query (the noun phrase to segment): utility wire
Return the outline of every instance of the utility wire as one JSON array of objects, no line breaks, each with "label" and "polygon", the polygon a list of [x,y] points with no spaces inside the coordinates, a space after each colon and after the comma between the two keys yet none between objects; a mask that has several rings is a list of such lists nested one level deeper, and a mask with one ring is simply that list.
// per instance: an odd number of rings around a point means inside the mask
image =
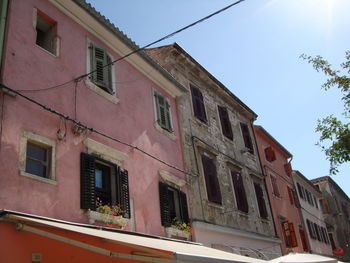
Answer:
[{"label": "utility wire", "polygon": [[153,155],[140,148],[129,143],[123,141],[119,139],[113,137],[93,128],[85,125],[74,119],[69,116],[52,109],[45,105],[37,101],[22,94],[17,91],[6,86],[0,83],[0,87],[3,91],[7,91],[15,94],[33,103],[47,111],[58,116],[75,124],[93,133],[95,133],[101,136],[129,147],[140,152],[149,157],[165,165],[186,175],[196,176],[181,169],[164,161]]},{"label": "utility wire", "polygon": [[[196,25],[207,20],[212,17],[246,0],[239,0],[225,7],[206,16],[186,26],[167,35],[142,47],[138,48],[123,56],[102,66],[102,68],[104,68],[114,64],[122,60],[149,47],[153,45],[169,38],[175,35]],[[70,83],[71,82],[76,81],[80,81],[84,78],[96,72],[97,70],[98,69],[91,71],[90,72],[77,77],[64,83],[47,88],[34,90],[17,90],[20,91],[32,92],[48,90],[60,87]]]}]

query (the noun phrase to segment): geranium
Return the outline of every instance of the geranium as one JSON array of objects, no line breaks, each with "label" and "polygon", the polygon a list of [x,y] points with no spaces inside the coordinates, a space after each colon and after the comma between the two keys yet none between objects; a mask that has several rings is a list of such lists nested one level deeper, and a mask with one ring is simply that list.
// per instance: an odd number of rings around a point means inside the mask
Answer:
[{"label": "geranium", "polygon": [[106,214],[117,216],[124,216],[125,213],[127,213],[127,211],[123,210],[122,209],[120,205],[120,204],[115,205],[105,204],[103,202],[98,196],[96,199],[96,210],[101,213]]},{"label": "geranium", "polygon": [[178,229],[183,231],[184,233],[189,234],[191,233],[191,227],[190,223],[180,222],[182,221],[179,221],[176,217],[174,218],[173,218],[172,222],[172,226]]}]

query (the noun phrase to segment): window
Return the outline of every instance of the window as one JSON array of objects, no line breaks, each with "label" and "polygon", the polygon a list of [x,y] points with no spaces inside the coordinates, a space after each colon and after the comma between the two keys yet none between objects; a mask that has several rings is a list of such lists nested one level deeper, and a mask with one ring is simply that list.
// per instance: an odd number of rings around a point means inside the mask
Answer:
[{"label": "window", "polygon": [[244,123],[240,123],[242,134],[244,142],[245,147],[249,150],[249,152],[253,154],[254,153],[253,146],[249,130],[248,125]]},{"label": "window", "polygon": [[259,211],[260,217],[267,219],[268,216],[265,201],[263,191],[261,185],[258,183],[254,183],[254,186],[257,200],[258,204]]},{"label": "window", "polygon": [[298,246],[296,237],[296,233],[295,232],[293,223],[286,221],[282,223],[283,231],[284,231],[284,235],[285,239],[286,247],[296,247]]},{"label": "window", "polygon": [[217,174],[215,162],[213,159],[203,154],[201,158],[202,158],[202,162],[204,175],[205,179],[207,193],[208,199],[211,202],[216,203],[221,205],[222,203],[221,193],[218,179]]},{"label": "window", "polygon": [[202,93],[199,88],[191,84],[190,86],[191,90],[192,99],[194,114],[198,119],[205,123],[207,123],[207,117],[206,115],[204,101]]},{"label": "window", "polygon": [[36,34],[37,32],[36,39],[36,44],[46,50],[55,55],[58,55],[58,39],[56,35],[57,33],[57,25],[56,21],[55,21],[43,13],[41,11],[37,10],[36,15]]},{"label": "window", "polygon": [[168,99],[157,91],[155,91],[154,94],[156,110],[156,114],[157,122],[161,128],[162,128],[170,132],[172,132],[171,116],[170,111],[170,105]]},{"label": "window", "polygon": [[233,134],[231,124],[229,118],[228,112],[226,108],[221,106],[218,106],[218,110],[220,119],[221,126],[223,135],[228,138],[228,139],[233,140]]},{"label": "window", "polygon": [[304,197],[304,193],[302,188],[300,184],[298,182],[297,185],[298,191],[300,198],[305,199]]},{"label": "window", "polygon": [[84,153],[81,153],[81,209],[87,209],[96,210],[96,200],[97,198],[101,199],[104,204],[108,203],[112,205],[120,204],[122,210],[127,211],[124,215],[124,217],[130,218],[130,206],[129,195],[128,172],[119,167],[118,165],[95,156]]},{"label": "window", "polygon": [[28,131],[24,131],[20,143],[20,150],[19,167],[21,175],[29,177],[43,181],[51,183],[55,183],[55,151],[56,145],[55,141],[40,135]]},{"label": "window", "polygon": [[91,81],[97,86],[103,90],[110,94],[114,94],[112,78],[112,63],[111,65],[112,60],[110,56],[105,49],[102,48],[91,42],[89,44],[90,70],[92,73],[90,76]]},{"label": "window", "polygon": [[267,161],[272,162],[276,160],[276,157],[275,152],[271,146],[270,146],[266,148],[265,147],[264,153],[265,151],[265,156]]},{"label": "window", "polygon": [[304,252],[308,252],[309,251],[306,237],[305,232],[303,229],[299,229],[299,232],[302,243],[303,250]]},{"label": "window", "polygon": [[161,219],[162,225],[167,227],[171,226],[172,222],[175,218],[181,222],[188,223],[189,221],[186,194],[183,192],[162,182],[159,182],[160,205],[161,213]]},{"label": "window", "polygon": [[280,194],[277,182],[277,180],[276,176],[275,176],[271,174],[270,175],[271,181],[273,190],[273,194],[278,197],[280,197]]},{"label": "window", "polygon": [[290,200],[290,204],[293,205],[294,205],[295,201],[294,198],[294,194],[293,192],[294,190],[288,186],[287,187],[288,195]]},{"label": "window", "polygon": [[316,235],[314,227],[312,222],[307,219],[306,220],[308,229],[309,235],[312,239],[316,239]]},{"label": "window", "polygon": [[323,213],[327,213],[326,214],[331,212],[329,204],[327,199],[320,199],[320,203]]},{"label": "window", "polygon": [[249,209],[247,199],[243,182],[243,179],[240,171],[238,170],[231,170],[231,174],[233,185],[234,190],[236,199],[237,209],[243,212],[248,213]]}]

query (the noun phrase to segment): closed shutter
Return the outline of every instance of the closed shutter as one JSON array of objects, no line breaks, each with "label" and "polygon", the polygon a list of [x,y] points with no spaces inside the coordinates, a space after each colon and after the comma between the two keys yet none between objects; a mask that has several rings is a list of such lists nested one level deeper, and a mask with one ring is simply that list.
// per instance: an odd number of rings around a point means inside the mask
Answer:
[{"label": "closed shutter", "polygon": [[248,148],[250,153],[254,153],[253,146],[251,138],[249,131],[248,125],[244,123],[240,123],[242,134],[244,142],[246,148]]},{"label": "closed shutter", "polygon": [[221,199],[221,193],[219,183],[217,176],[216,166],[215,165],[214,160],[204,155],[202,155],[202,161],[205,179],[208,198],[209,201],[216,203],[221,204],[222,200]]},{"label": "closed shutter", "polygon": [[291,247],[297,247],[298,245],[296,235],[294,228],[294,227],[293,223],[289,222],[290,240],[291,238]]},{"label": "closed shutter", "polygon": [[294,205],[294,198],[293,189],[291,189],[288,185],[287,188],[289,198],[291,205]]},{"label": "closed shutter", "polygon": [[266,206],[262,189],[261,185],[257,183],[254,183],[254,186],[256,194],[258,205],[260,216],[261,217],[266,219],[268,217],[267,212]]},{"label": "closed shutter", "polygon": [[205,111],[205,107],[204,103],[203,96],[199,88],[191,84],[190,86],[192,95],[192,99],[194,114],[198,119],[206,123],[207,121],[206,113]]},{"label": "closed shutter", "polygon": [[284,234],[286,247],[291,247],[291,238],[289,226],[289,222],[287,221],[286,221],[282,223],[283,232]]},{"label": "closed shutter", "polygon": [[87,209],[96,210],[96,206],[95,185],[95,158],[92,156],[85,153],[81,153],[81,195],[80,193],[81,199],[81,208],[83,209]]},{"label": "closed shutter", "polygon": [[231,171],[231,175],[234,187],[236,198],[237,208],[241,211],[248,213],[249,209],[247,200],[244,186],[242,176],[240,171]]},{"label": "closed shutter", "polygon": [[276,160],[275,152],[274,151],[272,147],[270,146],[266,148],[265,149],[265,156],[267,161],[272,162]]},{"label": "closed shutter", "polygon": [[306,237],[305,232],[303,229],[299,229],[299,232],[302,243],[303,249],[304,252],[308,252],[309,251]]},{"label": "closed shutter", "polygon": [[160,126],[165,129],[169,131],[173,130],[172,129],[171,125],[170,112],[170,106],[166,98],[162,95],[156,92],[155,93],[155,97],[157,112],[157,121]]},{"label": "closed shutter", "polygon": [[179,195],[179,200],[181,212],[181,218],[182,222],[189,223],[188,208],[186,194],[184,192],[180,191],[178,191]]},{"label": "closed shutter", "polygon": [[320,199],[321,205],[322,205],[322,209],[324,213],[330,213],[330,209],[329,204],[327,199]]},{"label": "closed shutter", "polygon": [[171,221],[169,204],[168,195],[168,185],[162,182],[159,182],[159,190],[160,204],[161,224],[166,227],[170,227],[171,225]]},{"label": "closed shutter", "polygon": [[129,218],[131,217],[130,208],[129,187],[128,175],[128,171],[127,170],[123,170],[118,166],[115,167],[115,168],[117,172],[117,176],[116,180],[117,186],[116,184],[117,194],[117,198],[118,202],[121,206],[121,210],[125,211],[124,216],[125,218]]},{"label": "closed shutter", "polygon": [[227,137],[228,139],[232,140],[233,138],[233,134],[231,124],[229,118],[228,112],[226,108],[224,107],[218,106],[218,110],[221,124],[223,135]]},{"label": "closed shutter", "polygon": [[91,43],[90,46],[90,60],[92,75],[91,73],[92,78],[92,82],[93,82],[98,86],[108,92],[111,93],[113,92],[112,87],[112,74],[111,70],[112,66],[108,64],[112,63],[109,56],[105,50]]},{"label": "closed shutter", "polygon": [[279,189],[277,184],[277,180],[276,176],[272,175],[270,175],[272,186],[274,195],[278,197],[280,197]]}]

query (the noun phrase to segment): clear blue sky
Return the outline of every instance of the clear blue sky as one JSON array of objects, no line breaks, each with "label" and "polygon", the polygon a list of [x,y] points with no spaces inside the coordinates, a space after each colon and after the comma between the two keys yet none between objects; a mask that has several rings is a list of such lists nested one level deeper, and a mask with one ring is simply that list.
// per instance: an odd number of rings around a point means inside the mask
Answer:
[{"label": "clear blue sky", "polygon": [[[287,149],[293,154],[293,168],[300,171],[309,179],[328,175],[329,165],[320,149],[315,144],[319,138],[314,129],[318,119],[333,113],[340,116],[343,109],[339,92],[335,89],[326,92],[320,88],[325,79],[324,75],[313,70],[311,66],[298,57],[303,53],[310,55],[321,55],[328,59],[333,66],[338,67],[344,60],[346,50],[350,50],[350,0],[246,0],[238,5],[159,44],[164,45],[176,42],[260,116],[255,123],[261,125]],[[141,47],[234,2],[223,0],[180,0],[176,1],[164,0],[141,1],[137,0],[120,1],[110,0],[88,0],[92,5]],[[350,163],[342,165],[338,175],[332,177],[350,198]]]}]

